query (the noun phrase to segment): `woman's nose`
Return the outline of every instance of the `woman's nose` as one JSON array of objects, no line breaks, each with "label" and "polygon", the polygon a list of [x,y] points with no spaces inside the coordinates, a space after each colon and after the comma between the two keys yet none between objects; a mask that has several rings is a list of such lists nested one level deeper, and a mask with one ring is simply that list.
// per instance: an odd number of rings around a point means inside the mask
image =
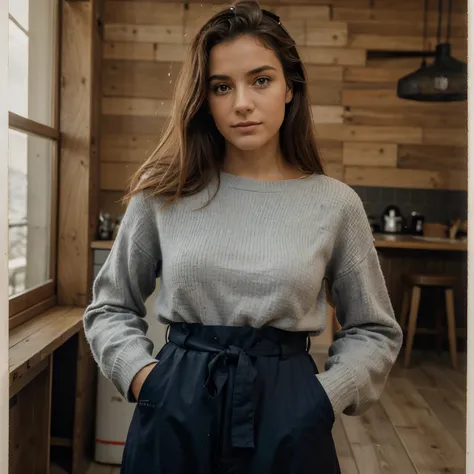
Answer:
[{"label": "woman's nose", "polygon": [[241,113],[248,112],[253,109],[253,102],[250,96],[250,91],[243,87],[236,89],[235,100],[234,105],[236,112]]}]

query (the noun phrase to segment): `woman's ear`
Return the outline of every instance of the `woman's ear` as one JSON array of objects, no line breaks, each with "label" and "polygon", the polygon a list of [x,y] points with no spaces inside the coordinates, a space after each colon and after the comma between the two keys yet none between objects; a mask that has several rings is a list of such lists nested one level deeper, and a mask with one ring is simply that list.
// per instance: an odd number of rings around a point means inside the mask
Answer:
[{"label": "woman's ear", "polygon": [[293,97],[293,91],[291,86],[289,85],[287,85],[287,89],[285,98],[285,102],[286,104],[290,103]]}]

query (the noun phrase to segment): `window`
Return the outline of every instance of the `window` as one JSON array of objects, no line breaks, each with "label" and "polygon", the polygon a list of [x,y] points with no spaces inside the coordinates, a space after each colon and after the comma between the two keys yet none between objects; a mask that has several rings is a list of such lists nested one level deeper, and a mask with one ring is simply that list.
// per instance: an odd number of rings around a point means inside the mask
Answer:
[{"label": "window", "polygon": [[26,320],[55,303],[56,286],[55,277],[57,177],[58,145],[59,140],[58,121],[58,18],[59,0],[9,0],[9,151],[9,286],[11,327]]}]

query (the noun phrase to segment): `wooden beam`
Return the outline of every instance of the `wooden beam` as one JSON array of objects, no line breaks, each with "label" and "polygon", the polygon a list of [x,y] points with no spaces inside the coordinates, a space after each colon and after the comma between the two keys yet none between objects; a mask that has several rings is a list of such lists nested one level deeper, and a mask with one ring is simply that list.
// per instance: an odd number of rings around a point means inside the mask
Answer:
[{"label": "wooden beam", "polygon": [[[84,307],[90,302],[93,273],[92,252],[89,244],[95,240],[99,213],[100,185],[100,161],[101,77],[103,51],[102,30],[96,18],[102,18],[103,0],[91,0],[87,2],[69,2],[62,0],[62,39],[61,62],[62,66],[61,111],[60,129],[61,137],[58,241],[58,303]],[[76,398],[74,406],[74,421],[72,445],[72,474],[81,474],[87,471],[93,454],[93,434],[97,369],[82,332],[79,341],[76,371]],[[87,388],[83,383],[84,379],[91,382]]]},{"label": "wooden beam", "polygon": [[58,249],[58,303],[82,306],[86,306],[90,296],[90,284],[92,272],[92,255],[89,249],[95,233],[96,210],[98,205],[98,147],[100,143],[98,129],[98,103],[100,103],[98,87],[100,68],[95,56],[101,57],[100,34],[96,25],[96,17],[99,0],[87,2],[68,2],[63,0],[62,11],[62,74],[60,130],[62,135],[60,154]]}]

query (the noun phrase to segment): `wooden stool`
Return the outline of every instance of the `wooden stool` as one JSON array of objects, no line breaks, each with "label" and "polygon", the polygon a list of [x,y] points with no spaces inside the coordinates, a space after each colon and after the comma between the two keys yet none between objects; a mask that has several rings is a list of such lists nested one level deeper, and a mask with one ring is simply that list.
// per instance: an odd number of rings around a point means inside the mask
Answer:
[{"label": "wooden stool", "polygon": [[404,361],[404,366],[408,368],[416,331],[417,332],[437,334],[439,339],[442,330],[440,317],[437,319],[436,330],[417,330],[417,321],[421,292],[421,287],[437,287],[444,288],[446,313],[448,330],[449,346],[452,365],[456,370],[457,366],[456,330],[454,306],[453,287],[457,278],[451,275],[427,274],[409,274],[404,277],[405,287],[400,320],[400,327],[405,330],[406,321],[409,314],[408,329]]}]

